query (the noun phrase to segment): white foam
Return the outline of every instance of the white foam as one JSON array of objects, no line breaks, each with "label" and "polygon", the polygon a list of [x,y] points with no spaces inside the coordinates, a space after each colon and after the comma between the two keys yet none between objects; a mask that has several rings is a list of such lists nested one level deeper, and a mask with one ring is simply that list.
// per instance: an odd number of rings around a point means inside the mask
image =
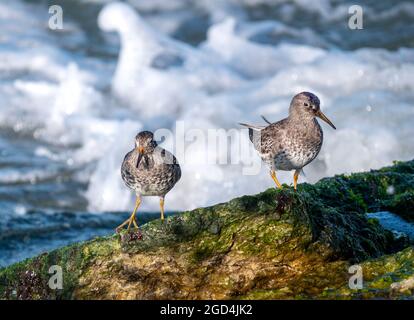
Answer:
[{"label": "white foam", "polygon": [[[215,61],[208,55],[185,44],[169,38],[152,28],[129,6],[123,3],[113,3],[104,7],[99,16],[99,26],[106,31],[117,31],[121,39],[121,49],[115,74],[112,83],[113,92],[126,103],[146,117],[165,115],[165,109],[170,114],[179,115],[184,105],[203,99],[205,93],[235,87],[242,83],[241,79],[219,61]],[[154,67],[158,63],[162,66]]]},{"label": "white foam", "polygon": [[[307,46],[291,45],[280,45],[276,51],[273,46],[254,43],[236,34],[236,22],[234,18],[229,18],[213,26],[209,29],[208,38],[204,46],[205,49],[210,50],[216,53],[229,65],[248,77],[259,77],[270,76],[282,68],[287,65],[296,65],[308,63],[324,55],[323,50]],[[255,60],[252,64],[252,56]]]},{"label": "white foam", "polygon": [[[339,128],[336,133],[324,126],[326,141],[318,163],[307,167],[308,179],[314,181],[324,176],[344,172],[358,171],[380,166],[390,163],[397,153],[401,154],[400,145],[393,131],[393,124],[388,122],[389,128],[370,126],[368,130],[355,124],[355,114],[362,111],[366,106],[360,103],[375,90],[375,93],[400,92],[402,88],[411,87],[411,70],[413,66],[409,61],[402,71],[397,63],[399,53],[392,53],[381,50],[362,50],[346,54],[339,51],[329,51],[302,45],[281,45],[273,47],[250,42],[235,32],[235,20],[229,19],[210,28],[208,41],[199,48],[203,51],[212,52],[212,56],[221,64],[225,64],[243,75],[247,75],[253,79],[239,90],[223,90],[214,95],[207,95],[195,103],[191,94],[182,97],[182,118],[191,121],[192,126],[203,129],[222,127],[228,128],[234,126],[235,118],[243,121],[256,118],[259,122],[259,114],[256,110],[271,111],[273,121],[287,114],[286,108],[292,95],[301,90],[313,90],[322,98],[323,108],[334,121],[336,112],[342,116],[336,122]],[[197,159],[206,159],[208,151],[190,145],[186,155],[196,163],[183,165],[183,179],[169,196],[170,208],[190,208],[225,200],[233,196],[260,191],[272,184],[267,175],[267,170],[263,169],[259,177],[240,177],[240,166],[197,165]],[[375,113],[370,114],[370,120],[377,122],[384,118]],[[282,180],[290,182],[291,178],[289,173],[281,173]],[[153,85],[161,92],[165,92],[161,83],[154,81]],[[360,95],[356,102],[347,98],[353,94]],[[390,75],[398,74],[398,81],[390,82]],[[182,83],[182,87],[177,89],[186,93],[188,84]],[[153,97],[144,94],[144,98],[153,103]],[[133,77],[133,73],[127,72],[122,77]],[[384,108],[382,103],[372,108],[376,109]],[[367,120],[364,112],[364,118],[357,120],[361,123]],[[267,76],[267,81],[257,80]],[[341,111],[347,107],[351,112]],[[395,107],[405,109],[405,105]]]},{"label": "white foam", "polygon": [[29,183],[33,184],[51,178],[56,177],[57,173],[56,170],[48,170],[48,171],[37,169],[19,169],[21,170],[13,169],[3,169],[0,173],[0,183],[6,184],[23,183]]},{"label": "white foam", "polygon": [[[175,120],[183,120],[187,129],[227,129],[238,128],[237,122],[263,123],[260,117],[262,113],[274,122],[285,117],[291,97],[297,92],[305,90],[316,92],[322,102],[322,109],[337,127],[337,132],[323,124],[325,140],[320,156],[305,169],[306,175],[299,180],[313,182],[325,176],[345,172],[362,171],[387,165],[396,159],[409,159],[414,154],[413,135],[414,49],[407,48],[394,51],[370,48],[344,52],[338,49],[322,49],[311,44],[321,42],[317,35],[300,45],[283,43],[272,46],[250,41],[253,35],[272,28],[285,32],[289,26],[274,23],[262,24],[245,22],[241,16],[225,17],[228,10],[224,5],[216,15],[217,22],[209,29],[207,40],[198,47],[193,47],[171,38],[152,26],[127,4],[110,3],[99,14],[99,24],[103,32],[114,31],[121,37],[121,47],[115,73],[108,77],[114,67],[105,61],[76,56],[56,46],[47,31],[38,27],[42,20],[37,14],[29,15],[16,4],[7,8],[6,20],[17,15],[21,24],[15,34],[21,41],[11,49],[0,50],[0,127],[11,129],[19,133],[32,134],[35,140],[56,146],[58,151],[41,148],[34,153],[76,169],[75,178],[89,185],[85,194],[91,211],[130,210],[133,205],[133,194],[123,184],[120,174],[120,166],[125,153],[132,149],[135,135],[141,129],[155,130],[161,126],[176,131]],[[226,155],[225,150],[187,142],[185,155],[177,154],[183,170],[182,179],[168,195],[166,202],[167,209],[189,209],[221,202],[240,195],[259,192],[273,185],[265,167],[257,176],[242,175],[243,165],[260,163],[258,156],[251,158],[246,150],[243,154],[231,153],[242,162],[236,165],[205,164],[202,160]],[[55,174],[39,168],[32,172],[8,171],[1,173],[0,182],[13,183],[53,178]],[[143,209],[158,210],[158,199],[145,199]],[[25,46],[24,31],[32,25],[30,37],[36,46]],[[292,173],[282,171],[279,175],[281,182],[292,183]],[[331,4],[325,0],[316,10],[323,16]],[[250,144],[245,131],[240,140],[233,143]],[[1,31],[0,40],[15,41]],[[291,28],[291,34],[300,37],[301,30]],[[173,151],[170,137],[164,144]],[[203,3],[202,7],[214,10],[213,6]],[[337,15],[341,15],[343,10],[339,7]]]}]

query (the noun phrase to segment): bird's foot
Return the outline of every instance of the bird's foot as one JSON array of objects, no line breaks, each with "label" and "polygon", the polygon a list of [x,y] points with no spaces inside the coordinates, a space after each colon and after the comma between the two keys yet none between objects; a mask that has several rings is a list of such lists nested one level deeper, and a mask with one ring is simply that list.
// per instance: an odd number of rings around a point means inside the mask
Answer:
[{"label": "bird's foot", "polygon": [[276,176],[276,175],[275,171],[271,171],[270,173],[271,177],[275,183],[277,187],[277,189],[281,189],[283,188],[279,181],[278,180]]},{"label": "bird's foot", "polygon": [[297,184],[300,171],[300,169],[298,170],[296,170],[294,174],[293,180],[294,180],[293,182],[294,186],[294,190],[296,193],[297,189]]},{"label": "bird's foot", "polygon": [[282,190],[283,188],[283,187],[279,182],[277,183],[276,184],[275,189],[278,190]]},{"label": "bird's foot", "polygon": [[[130,218],[125,221],[119,226],[116,229],[116,233],[120,234],[122,235],[121,236],[121,240],[123,243],[127,243],[143,239],[143,236],[136,221],[135,215],[132,215]],[[121,230],[122,232],[122,230],[125,225],[127,225],[126,232],[121,234]],[[133,223],[134,227],[132,229],[131,226]]]},{"label": "bird's foot", "polygon": [[133,224],[135,229],[139,230],[138,224],[137,224],[135,215],[131,215],[131,217],[130,218],[126,220],[120,225],[115,229],[116,233],[120,233],[124,226],[127,225],[127,232],[129,232],[131,228],[132,223]]},{"label": "bird's foot", "polygon": [[134,229],[125,233],[121,234],[121,242],[124,243],[129,243],[143,239],[143,236],[140,230],[134,228]]}]

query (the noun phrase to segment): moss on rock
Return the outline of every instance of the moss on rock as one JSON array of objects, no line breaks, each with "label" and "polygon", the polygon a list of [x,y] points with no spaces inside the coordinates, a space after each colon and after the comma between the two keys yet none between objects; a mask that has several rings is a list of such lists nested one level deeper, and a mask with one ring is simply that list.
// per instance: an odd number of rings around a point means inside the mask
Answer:
[{"label": "moss on rock", "polygon": [[[296,192],[287,186],[282,190],[269,189],[259,195],[238,197],[226,203],[182,213],[168,218],[164,224],[157,219],[142,226],[142,239],[134,234],[115,235],[68,246],[13,265],[0,270],[0,297],[7,299],[215,299],[233,298],[237,299],[320,298],[365,298],[406,295],[411,289],[399,290],[395,288],[409,288],[413,262],[412,247],[399,251],[408,246],[405,238],[395,238],[391,232],[383,229],[375,220],[366,218],[366,212],[389,210],[406,218],[412,217],[414,176],[414,161],[396,163],[391,167],[369,172],[323,179],[314,185],[301,184]],[[368,285],[366,290],[355,292],[348,288],[348,268],[353,263],[360,263],[364,269],[364,276]],[[63,267],[63,290],[51,290],[48,285],[51,264]]]}]

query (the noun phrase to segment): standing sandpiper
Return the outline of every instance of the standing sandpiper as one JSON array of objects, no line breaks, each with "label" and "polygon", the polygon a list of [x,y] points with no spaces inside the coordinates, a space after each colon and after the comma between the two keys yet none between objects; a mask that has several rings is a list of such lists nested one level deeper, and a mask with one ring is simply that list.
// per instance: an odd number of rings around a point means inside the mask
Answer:
[{"label": "standing sandpiper", "polygon": [[157,145],[152,132],[144,131],[137,134],[135,138],[135,148],[127,153],[122,164],[121,171],[122,178],[127,186],[136,192],[136,202],[134,210],[129,218],[116,228],[117,233],[124,225],[128,225],[127,230],[129,230],[132,223],[138,230],[138,225],[136,221],[136,214],[141,201],[141,196],[160,196],[160,202],[161,220],[164,221],[164,196],[171,190],[181,177],[181,169],[174,155]]},{"label": "standing sandpiper", "polygon": [[296,191],[298,178],[301,169],[315,159],[321,148],[323,140],[323,132],[316,118],[318,117],[326,122],[334,129],[337,129],[328,118],[324,115],[320,109],[320,102],[318,98],[315,94],[308,92],[301,92],[293,97],[290,105],[288,117],[275,123],[271,123],[264,119],[270,125],[266,126],[257,126],[246,124],[240,124],[249,128],[249,136],[255,148],[259,153],[262,159],[269,167],[271,176],[278,188],[282,187],[276,176],[276,170],[290,171],[295,169],[294,178],[294,188]]}]

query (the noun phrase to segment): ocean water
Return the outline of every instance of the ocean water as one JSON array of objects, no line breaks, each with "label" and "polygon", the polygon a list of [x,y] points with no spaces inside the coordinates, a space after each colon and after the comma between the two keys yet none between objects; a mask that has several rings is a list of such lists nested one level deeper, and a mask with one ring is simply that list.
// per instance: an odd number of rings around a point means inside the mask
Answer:
[{"label": "ocean water", "polygon": [[[410,1],[360,1],[363,11],[363,30],[351,30],[348,25],[350,1],[328,0],[313,1],[253,0],[131,0],[121,3],[104,0],[0,1],[0,266],[73,242],[111,233],[116,225],[125,219],[133,207],[133,194],[123,185],[120,175],[120,165],[126,152],[132,149],[136,132],[145,129],[170,131],[161,144],[176,153],[184,176],[166,198],[166,209],[171,212],[205,206],[224,201],[240,195],[256,193],[274,185],[252,148],[242,151],[237,146],[250,146],[246,132],[241,131],[238,122],[262,123],[261,114],[274,121],[286,117],[291,96],[306,89],[320,96],[322,109],[337,127],[336,131],[323,124],[325,141],[320,154],[305,170],[299,181],[315,182],[324,176],[366,170],[392,164],[392,160],[406,160],[414,158],[414,4]],[[225,148],[202,141],[208,132],[220,129],[237,133]],[[60,5],[63,10],[63,30],[53,30],[49,27],[50,5]],[[144,199],[141,222],[158,217],[158,199]],[[292,183],[292,173],[282,171],[278,176],[283,183]],[[245,166],[260,167],[252,174],[244,174]]]}]

